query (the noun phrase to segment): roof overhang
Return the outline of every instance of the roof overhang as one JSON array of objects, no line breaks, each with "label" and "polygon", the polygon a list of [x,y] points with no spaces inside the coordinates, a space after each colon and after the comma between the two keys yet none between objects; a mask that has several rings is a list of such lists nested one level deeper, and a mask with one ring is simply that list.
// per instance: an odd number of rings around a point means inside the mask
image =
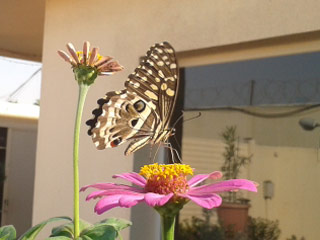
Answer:
[{"label": "roof overhang", "polygon": [[21,59],[37,61],[41,61],[42,55],[42,51],[44,30],[45,6],[45,0],[33,0],[27,1],[12,0],[8,1],[0,1],[0,56],[12,57]]}]

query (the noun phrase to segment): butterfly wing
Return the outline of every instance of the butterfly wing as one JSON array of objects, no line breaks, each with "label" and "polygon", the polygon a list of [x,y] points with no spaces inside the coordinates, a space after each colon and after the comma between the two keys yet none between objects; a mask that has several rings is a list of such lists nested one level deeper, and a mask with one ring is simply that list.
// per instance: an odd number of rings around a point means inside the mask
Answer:
[{"label": "butterfly wing", "polygon": [[151,105],[158,115],[164,129],[168,127],[174,108],[175,102],[177,97],[176,93],[179,87],[179,71],[174,49],[168,42],[162,42],[164,43],[156,44],[151,47],[144,58],[143,57],[139,67],[135,69],[134,73],[130,75],[125,85],[129,91],[136,92],[142,99],[151,100],[152,104]]},{"label": "butterfly wing", "polygon": [[162,131],[168,127],[176,99],[176,92],[178,88],[178,68],[174,51],[169,43],[164,42],[151,47],[146,56],[142,59],[141,63],[129,77],[125,84],[126,89],[119,91],[109,92],[102,98],[98,100],[98,108],[93,111],[94,118],[86,122],[90,127],[88,134],[92,136],[93,141],[98,149],[102,149],[117,146],[131,139],[131,141],[125,153],[127,155],[137,150],[156,139]]}]

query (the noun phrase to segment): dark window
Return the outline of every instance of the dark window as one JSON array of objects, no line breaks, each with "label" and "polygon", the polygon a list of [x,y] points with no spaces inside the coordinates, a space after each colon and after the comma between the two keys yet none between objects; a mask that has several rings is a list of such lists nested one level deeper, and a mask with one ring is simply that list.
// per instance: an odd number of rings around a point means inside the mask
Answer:
[{"label": "dark window", "polygon": [[320,59],[320,52],[295,55],[252,60],[237,62],[185,68],[185,97],[184,110],[199,109],[206,109],[231,106],[246,106],[279,105],[300,105],[318,103],[320,102],[320,69],[319,65]]},{"label": "dark window", "polygon": [[0,225],[1,223],[2,211],[3,193],[5,177],[5,167],[6,153],[7,135],[7,128],[1,128],[0,126]]}]

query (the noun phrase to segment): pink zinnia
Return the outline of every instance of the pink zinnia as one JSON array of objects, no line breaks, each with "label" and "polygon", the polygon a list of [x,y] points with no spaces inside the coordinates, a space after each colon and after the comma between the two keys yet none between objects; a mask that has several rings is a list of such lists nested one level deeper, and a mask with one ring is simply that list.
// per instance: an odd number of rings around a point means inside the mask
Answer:
[{"label": "pink zinnia", "polygon": [[97,203],[95,207],[95,213],[101,214],[115,207],[124,207],[128,208],[136,205],[142,201],[152,207],[159,207],[169,203],[183,204],[191,200],[201,207],[209,209],[220,206],[222,202],[222,198],[217,193],[239,190],[247,190],[253,192],[257,192],[256,183],[245,179],[233,179],[200,186],[196,186],[207,179],[212,179],[216,180],[222,178],[222,173],[217,171],[209,174],[204,174],[196,175],[188,181],[186,175],[193,175],[193,170],[189,165],[181,164],[160,165],[156,163],[151,165],[146,165],[141,168],[140,174],[136,173],[126,173],[112,176],[115,178],[121,178],[132,183],[137,186],[129,186],[121,184],[109,183],[99,183],[85,186],[81,188],[81,192],[91,187],[99,190],[93,192],[87,196],[86,200],[101,198]]}]

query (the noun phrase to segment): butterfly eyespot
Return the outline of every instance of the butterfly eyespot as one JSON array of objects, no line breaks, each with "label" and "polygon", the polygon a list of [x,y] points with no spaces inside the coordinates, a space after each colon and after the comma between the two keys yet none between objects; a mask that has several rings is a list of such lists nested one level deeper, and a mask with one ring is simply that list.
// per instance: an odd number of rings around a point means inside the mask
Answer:
[{"label": "butterfly eyespot", "polygon": [[131,126],[133,127],[138,123],[138,119],[135,119],[131,121]]},{"label": "butterfly eyespot", "polygon": [[144,110],[146,106],[145,102],[144,102],[141,100],[138,101],[133,105],[136,110],[140,113],[140,112],[144,111]]},{"label": "butterfly eyespot", "polygon": [[125,107],[126,111],[129,112],[130,106],[128,103]]},{"label": "butterfly eyespot", "polygon": [[110,143],[111,147],[115,147],[119,145],[122,141],[122,138],[118,137],[120,138],[118,138],[114,140]]}]

